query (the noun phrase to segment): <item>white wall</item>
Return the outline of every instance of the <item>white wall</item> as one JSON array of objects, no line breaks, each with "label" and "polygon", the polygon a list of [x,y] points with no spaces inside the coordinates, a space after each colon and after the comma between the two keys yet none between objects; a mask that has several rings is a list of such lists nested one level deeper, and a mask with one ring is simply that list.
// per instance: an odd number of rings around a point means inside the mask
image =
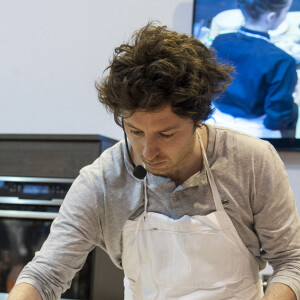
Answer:
[{"label": "white wall", "polygon": [[168,0],[64,0],[1,0],[0,5],[0,36],[1,40],[0,53],[1,60],[0,75],[0,97],[1,101],[0,120],[0,133],[98,133],[118,139],[122,138],[122,133],[97,100],[97,95],[94,86],[94,80],[100,78],[116,46],[128,39],[132,32],[146,24],[150,20],[157,20],[181,32],[190,32],[192,16],[192,1]]},{"label": "white wall", "polygon": [[[150,20],[157,20],[171,28],[180,32],[190,33],[192,18],[192,0],[42,0],[0,0],[0,133],[65,133],[100,134],[118,139],[122,139],[122,132],[114,123],[112,118],[97,101],[97,96],[94,86],[94,80],[100,78],[102,73],[108,62],[114,48],[127,39],[133,31],[144,25]],[[280,153],[286,165],[296,199],[300,204],[300,152],[296,153]]]}]

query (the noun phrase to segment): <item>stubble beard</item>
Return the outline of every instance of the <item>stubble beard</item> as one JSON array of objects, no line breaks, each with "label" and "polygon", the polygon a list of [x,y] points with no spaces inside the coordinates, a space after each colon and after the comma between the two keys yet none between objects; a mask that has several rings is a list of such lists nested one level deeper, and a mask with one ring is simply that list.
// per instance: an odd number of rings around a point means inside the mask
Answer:
[{"label": "stubble beard", "polygon": [[[167,163],[165,167],[160,170],[157,171],[153,170],[152,172],[151,167],[148,168],[149,172],[156,176],[159,176],[167,178],[171,178],[174,182],[178,180],[182,174],[186,164],[192,152],[193,152],[195,139],[195,135],[193,134],[190,140],[190,141],[179,155],[175,162],[168,158],[158,158],[157,161],[167,161]],[[142,157],[141,156],[142,162],[146,160]],[[144,164],[147,166],[147,163]]]}]

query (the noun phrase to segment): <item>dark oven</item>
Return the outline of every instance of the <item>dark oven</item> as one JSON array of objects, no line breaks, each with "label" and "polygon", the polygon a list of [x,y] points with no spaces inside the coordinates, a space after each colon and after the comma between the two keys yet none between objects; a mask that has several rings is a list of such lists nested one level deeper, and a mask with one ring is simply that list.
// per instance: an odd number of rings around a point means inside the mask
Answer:
[{"label": "dark oven", "polygon": [[[20,134],[0,134],[0,300],[7,299],[7,293],[13,285],[22,267],[33,258],[35,252],[39,250],[49,233],[51,224],[57,213],[66,193],[74,180],[78,175],[81,168],[91,163],[106,149],[118,141],[99,135],[56,135],[48,134],[44,135]],[[116,300],[123,299],[123,272],[114,266],[105,252],[97,248],[88,256],[87,261],[83,268],[75,277],[70,288],[62,297],[66,299],[97,300]]]},{"label": "dark oven", "polygon": [[[22,269],[33,257],[35,252],[39,250],[50,232],[50,227],[53,220],[56,216],[64,198],[74,179],[62,178],[13,177],[6,176],[0,177],[0,300],[6,299],[9,291],[12,289],[19,274]],[[85,264],[81,271],[77,273],[70,288],[62,295],[61,299],[80,299],[82,300],[91,299],[92,272],[94,251],[89,254]]]}]

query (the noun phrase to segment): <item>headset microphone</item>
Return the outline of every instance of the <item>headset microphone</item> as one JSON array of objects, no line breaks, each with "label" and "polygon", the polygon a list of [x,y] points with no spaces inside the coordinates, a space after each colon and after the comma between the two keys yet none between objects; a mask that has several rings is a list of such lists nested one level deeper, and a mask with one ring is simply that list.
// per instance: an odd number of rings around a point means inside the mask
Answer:
[{"label": "headset microphone", "polygon": [[147,174],[147,173],[146,169],[142,166],[140,165],[136,166],[133,164],[134,167],[133,174],[136,178],[140,179],[144,179]]},{"label": "headset microphone", "polygon": [[125,130],[123,125],[123,127],[124,135],[126,147],[127,152],[131,163],[134,169],[133,171],[133,175],[137,178],[140,179],[144,179],[147,174],[147,173],[146,169],[142,166],[140,165],[136,166],[133,161],[131,156],[130,153],[127,140],[127,136]]}]

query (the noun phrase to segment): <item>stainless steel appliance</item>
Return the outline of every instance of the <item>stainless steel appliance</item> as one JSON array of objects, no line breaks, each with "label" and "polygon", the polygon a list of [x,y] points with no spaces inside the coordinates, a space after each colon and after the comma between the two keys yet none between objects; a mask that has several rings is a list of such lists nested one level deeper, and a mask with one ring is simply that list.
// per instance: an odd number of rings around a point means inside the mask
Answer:
[{"label": "stainless steel appliance", "polygon": [[[33,258],[35,252],[39,250],[49,233],[51,224],[53,220],[56,216],[64,198],[74,179],[62,178],[17,177],[4,176],[0,177],[0,300],[6,299],[8,293],[13,287],[18,276],[23,267]],[[70,288],[62,295],[62,299],[91,299],[93,266],[93,260],[94,252],[91,252],[83,268],[75,277]]]}]

